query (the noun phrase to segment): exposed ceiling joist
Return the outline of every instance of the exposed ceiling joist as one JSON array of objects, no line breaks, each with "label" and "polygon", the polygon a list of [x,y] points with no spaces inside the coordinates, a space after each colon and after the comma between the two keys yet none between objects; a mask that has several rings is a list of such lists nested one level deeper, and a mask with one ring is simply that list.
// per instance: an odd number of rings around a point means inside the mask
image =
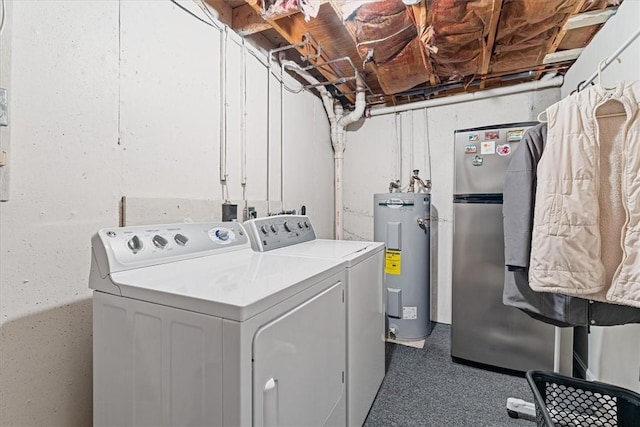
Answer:
[{"label": "exposed ceiling joist", "polygon": [[[300,43],[306,34],[310,33],[315,39],[328,39],[334,36],[342,40],[351,40],[348,32],[334,12],[332,6],[323,2],[320,6],[318,16],[310,22],[306,22],[304,16],[300,13],[293,14],[279,19],[266,19],[265,21],[274,29],[289,43],[293,45]],[[323,55],[315,62],[329,62],[338,58],[346,56],[358,58],[357,52],[351,43],[337,43],[327,46],[322,45]],[[347,64],[334,64],[335,69],[328,67],[316,68],[329,82],[354,73]],[[261,3],[257,0],[248,0],[247,4],[259,15],[262,10]],[[350,92],[351,88],[345,85],[340,85],[339,89],[346,93]],[[353,95],[346,95],[350,102],[354,102],[355,98]],[[302,55],[306,54],[302,48],[297,48]],[[337,34],[341,30],[344,34]]]},{"label": "exposed ceiling joist", "polygon": [[271,29],[270,23],[264,20],[261,15],[257,12],[255,8],[248,4],[233,9],[232,27],[235,32],[242,36],[250,35]]},{"label": "exposed ceiling joist", "polygon": [[[585,5],[589,0],[578,0],[572,14],[568,16],[564,24],[560,30],[559,30],[549,48],[547,51],[547,55],[556,52],[561,43],[568,31],[566,25],[570,18],[580,13],[583,9]],[[541,70],[536,73],[536,80],[540,78],[545,71]],[[541,57],[537,62],[540,62]]]},{"label": "exposed ceiling joist", "polygon": [[578,58],[584,49],[585,48],[578,48],[574,49],[566,50],[548,54],[544,57],[543,62],[545,64],[557,63],[561,62],[572,61]]},{"label": "exposed ceiling joist", "polygon": [[[230,28],[242,36],[253,35],[250,40],[266,50],[284,47],[288,58],[296,60],[324,84],[333,84],[345,97],[340,101],[353,103],[355,98],[354,67],[371,90],[366,100],[370,105],[403,103],[508,85],[539,79],[547,72],[564,74],[601,27],[618,9],[623,0],[551,0],[539,1],[503,0],[419,0],[417,4],[409,5],[402,0],[367,1],[333,0],[306,3],[289,0],[204,0]],[[309,53],[320,49],[321,55],[314,57]]]},{"label": "exposed ceiling joist", "polygon": [[500,15],[502,8],[503,0],[494,0],[492,12],[489,24],[489,29],[488,34],[485,40],[485,45],[483,51],[482,64],[480,72],[482,79],[480,86],[481,89],[484,89],[486,84],[486,76],[489,71],[493,49],[495,43],[498,26],[500,19]]},{"label": "exposed ceiling joist", "polygon": [[[220,22],[232,28],[232,9],[226,1],[222,0],[203,0],[205,4],[209,6],[209,9]],[[197,2],[201,2],[202,0],[194,0]]]},{"label": "exposed ceiling joist", "polygon": [[608,8],[610,9],[598,10],[578,14],[569,18],[563,29],[566,31],[604,23],[612,16],[616,13],[616,10],[612,8]]}]

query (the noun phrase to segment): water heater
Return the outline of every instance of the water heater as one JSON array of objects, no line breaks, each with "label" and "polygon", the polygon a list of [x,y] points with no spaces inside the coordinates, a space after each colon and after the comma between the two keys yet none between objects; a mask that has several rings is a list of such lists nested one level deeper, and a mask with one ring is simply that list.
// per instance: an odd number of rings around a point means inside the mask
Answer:
[{"label": "water heater", "polygon": [[374,194],[374,241],[385,242],[385,278],[384,289],[386,309],[387,335],[398,340],[415,340],[429,335],[431,331],[430,310],[430,193],[401,193]]}]

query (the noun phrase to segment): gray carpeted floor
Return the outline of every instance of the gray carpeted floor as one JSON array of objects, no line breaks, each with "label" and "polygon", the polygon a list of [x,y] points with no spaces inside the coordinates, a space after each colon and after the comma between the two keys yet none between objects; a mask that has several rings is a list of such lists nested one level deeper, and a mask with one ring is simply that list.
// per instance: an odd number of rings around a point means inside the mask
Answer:
[{"label": "gray carpeted floor", "polygon": [[497,373],[459,364],[452,362],[450,355],[450,326],[436,323],[433,332],[426,340],[424,349],[417,349],[395,344],[386,343],[387,373],[364,426],[369,427],[417,426],[450,427],[513,427],[524,426],[535,427],[535,423],[525,420],[509,418],[506,411],[506,401],[508,397],[515,397],[529,401],[533,398],[525,378]]}]

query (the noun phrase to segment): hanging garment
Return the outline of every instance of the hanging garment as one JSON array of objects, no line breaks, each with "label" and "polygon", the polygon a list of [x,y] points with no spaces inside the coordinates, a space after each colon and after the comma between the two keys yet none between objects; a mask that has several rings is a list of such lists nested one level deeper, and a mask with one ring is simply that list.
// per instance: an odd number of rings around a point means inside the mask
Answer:
[{"label": "hanging garment", "polygon": [[505,245],[505,282],[503,296],[503,303],[508,306],[516,307],[536,319],[559,327],[594,325],[609,326],[640,322],[640,309],[621,305],[590,301],[582,298],[559,294],[533,291],[529,286],[528,269],[531,251],[531,233],[533,225],[533,215],[536,187],[536,170],[544,149],[547,135],[547,124],[543,123],[526,131],[522,140],[514,151],[505,176],[503,196],[504,233]]},{"label": "hanging garment", "polygon": [[638,114],[640,99],[640,82],[622,82],[610,89],[597,85],[562,100],[547,109],[548,127],[547,144],[538,166],[529,278],[530,287],[536,291],[579,296],[595,300],[640,307],[640,118]]}]

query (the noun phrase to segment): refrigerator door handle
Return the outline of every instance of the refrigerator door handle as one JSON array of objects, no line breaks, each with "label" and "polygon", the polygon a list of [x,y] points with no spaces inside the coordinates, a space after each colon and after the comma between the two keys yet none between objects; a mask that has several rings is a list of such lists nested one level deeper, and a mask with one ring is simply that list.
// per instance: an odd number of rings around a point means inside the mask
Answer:
[{"label": "refrigerator door handle", "polygon": [[477,193],[475,194],[455,194],[453,198],[453,203],[469,203],[492,204],[499,204],[503,203],[503,193]]}]

